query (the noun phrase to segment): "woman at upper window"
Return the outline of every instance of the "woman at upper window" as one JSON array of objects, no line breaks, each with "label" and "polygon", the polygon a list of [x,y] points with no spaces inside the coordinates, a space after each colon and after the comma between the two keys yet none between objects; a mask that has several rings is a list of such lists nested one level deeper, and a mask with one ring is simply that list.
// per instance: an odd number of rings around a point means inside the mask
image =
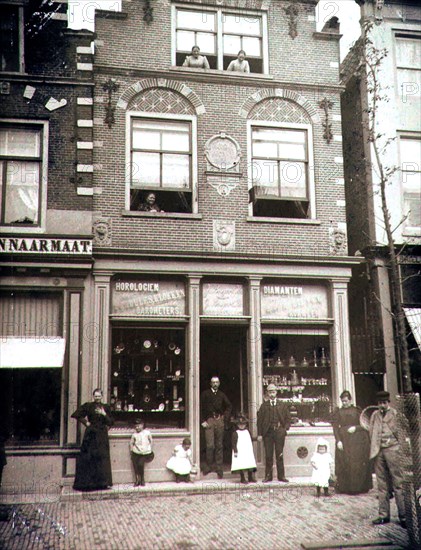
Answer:
[{"label": "woman at upper window", "polygon": [[209,69],[210,67],[208,60],[205,56],[200,55],[200,48],[197,46],[193,46],[191,54],[187,56],[183,64],[184,67],[200,68]]},{"label": "woman at upper window", "polygon": [[241,49],[238,53],[237,59],[230,62],[227,69],[229,71],[241,72],[246,73],[250,73],[250,69],[248,61],[245,59],[246,55],[245,51]]}]

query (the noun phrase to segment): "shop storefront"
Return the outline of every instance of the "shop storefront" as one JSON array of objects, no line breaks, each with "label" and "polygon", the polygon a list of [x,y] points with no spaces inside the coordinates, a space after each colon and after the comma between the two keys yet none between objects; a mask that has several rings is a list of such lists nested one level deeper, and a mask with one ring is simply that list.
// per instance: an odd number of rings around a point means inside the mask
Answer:
[{"label": "shop storefront", "polygon": [[3,476],[3,486],[8,490],[47,492],[59,492],[62,479],[74,475],[74,458],[77,452],[77,435],[75,423],[69,417],[76,407],[82,381],[82,372],[86,372],[90,343],[95,336],[94,327],[89,317],[90,310],[85,306],[89,298],[89,278],[92,262],[92,239],[34,238],[0,238],[2,287],[0,294],[1,335],[0,340],[0,393],[1,435],[6,441],[7,464]]},{"label": "shop storefront", "polygon": [[[174,446],[187,436],[193,439],[194,462],[201,463],[200,394],[209,387],[210,376],[219,375],[222,389],[231,401],[234,415],[243,410],[249,415],[251,435],[256,436],[256,414],[270,382],[278,387],[278,398],[289,402],[293,421],[285,447],[286,476],[305,476],[310,474],[309,459],[318,436],[322,434],[333,440],[330,418],[333,407],[339,404],[339,395],[343,389],[354,390],[350,362],[347,299],[348,267],[318,269],[314,267],[255,265],[253,276],[240,265],[218,265],[217,273],[211,262],[192,266],[184,262],[156,264],[153,273],[144,262],[103,262],[105,269],[95,273],[96,313],[102,321],[102,335],[94,356],[107,358],[98,369],[98,384],[108,389],[108,399],[114,412],[115,424],[110,433],[114,481],[124,483],[132,480],[128,443],[136,418],[143,417],[154,436],[155,460],[148,467],[148,481],[173,479],[165,466]],[[231,455],[227,436],[224,462],[228,472]],[[262,449],[256,441],[256,457],[262,462]]]}]

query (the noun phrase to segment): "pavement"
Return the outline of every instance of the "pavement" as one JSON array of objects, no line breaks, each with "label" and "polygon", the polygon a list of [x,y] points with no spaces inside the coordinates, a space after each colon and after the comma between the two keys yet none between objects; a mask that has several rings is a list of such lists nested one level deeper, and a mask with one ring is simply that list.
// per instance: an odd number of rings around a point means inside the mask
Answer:
[{"label": "pavement", "polygon": [[364,495],[355,496],[336,494],[331,488],[331,496],[316,498],[314,488],[309,485],[308,479],[292,478],[288,484],[276,482],[242,485],[231,479],[219,480],[208,476],[193,483],[151,483],[142,488],[129,485],[116,485],[110,490],[85,493],[75,492],[68,486],[57,491],[44,487],[37,491],[27,492],[10,487],[0,489],[0,545],[1,550],[193,550],[271,550],[339,548],[396,550],[411,547],[406,530],[399,526],[396,509],[393,502],[391,523],[374,527],[370,521],[377,516],[377,501],[375,489]]}]

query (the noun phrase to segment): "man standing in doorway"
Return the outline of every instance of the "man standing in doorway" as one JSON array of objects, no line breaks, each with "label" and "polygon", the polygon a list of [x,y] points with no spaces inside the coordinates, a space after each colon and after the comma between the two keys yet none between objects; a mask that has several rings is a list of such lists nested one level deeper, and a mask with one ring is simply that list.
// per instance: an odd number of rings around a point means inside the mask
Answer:
[{"label": "man standing in doorway", "polygon": [[376,393],[378,408],[370,417],[369,431],[371,440],[370,459],[374,459],[374,470],[376,475],[378,490],[379,517],[371,522],[375,525],[390,523],[390,481],[393,487],[400,523],[406,529],[405,508],[403,489],[402,456],[398,438],[397,411],[390,406],[390,394],[386,391],[381,391]]},{"label": "man standing in doorway", "polygon": [[219,389],[220,381],[217,376],[213,376],[210,383],[211,387],[203,392],[201,398],[201,424],[205,431],[206,449],[206,463],[203,468],[204,475],[213,470],[217,472],[219,480],[223,478],[223,441],[225,425],[229,420],[232,406],[225,394]]},{"label": "man standing in doorway", "polygon": [[262,482],[269,482],[273,480],[273,452],[275,447],[277,473],[278,481],[284,482],[288,482],[285,475],[283,456],[283,450],[287,431],[290,427],[291,421],[290,413],[287,405],[281,401],[277,401],[277,387],[273,384],[269,384],[267,388],[268,400],[262,403],[257,415],[258,441],[263,439],[265,451],[265,477]]}]

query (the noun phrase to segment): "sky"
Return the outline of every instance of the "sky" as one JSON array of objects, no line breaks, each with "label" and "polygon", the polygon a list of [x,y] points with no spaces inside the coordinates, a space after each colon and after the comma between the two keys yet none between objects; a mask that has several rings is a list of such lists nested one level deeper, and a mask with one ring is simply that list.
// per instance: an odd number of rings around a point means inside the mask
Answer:
[{"label": "sky", "polygon": [[[340,42],[341,55],[341,59],[343,59],[354,41],[358,38],[360,30],[359,25],[360,12],[359,7],[354,0],[320,0],[316,10],[317,30],[320,30],[329,19],[334,16],[338,17],[340,21],[340,31],[343,36]],[[69,27],[76,29],[84,28],[94,30],[94,16],[95,8],[104,9],[115,11],[120,11],[121,7],[121,0],[69,0],[68,4],[69,6],[68,14],[69,22]]]}]

